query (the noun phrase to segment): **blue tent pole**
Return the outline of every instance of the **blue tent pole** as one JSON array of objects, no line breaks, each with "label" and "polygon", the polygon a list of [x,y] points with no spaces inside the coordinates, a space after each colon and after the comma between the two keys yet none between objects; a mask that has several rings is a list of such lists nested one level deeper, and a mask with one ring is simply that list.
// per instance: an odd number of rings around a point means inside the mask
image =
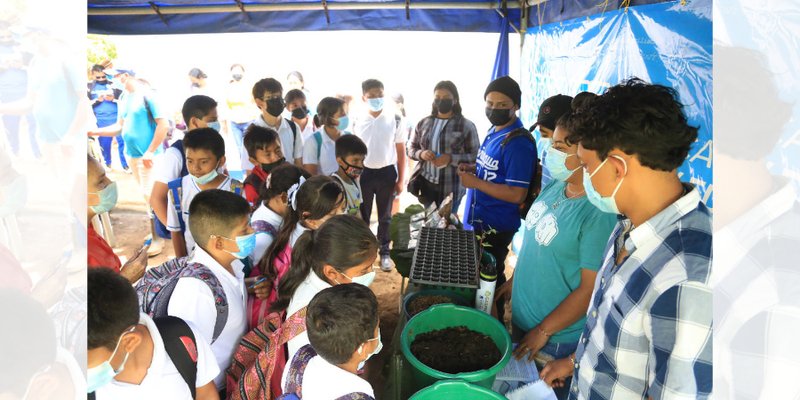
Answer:
[{"label": "blue tent pole", "polygon": [[[505,12],[501,20],[499,39],[491,80],[501,77],[509,75],[509,45],[508,41],[509,27],[509,18]],[[464,228],[468,230],[474,229],[471,223],[471,217],[474,199],[474,189],[468,189],[466,197],[465,216],[463,222]]]}]

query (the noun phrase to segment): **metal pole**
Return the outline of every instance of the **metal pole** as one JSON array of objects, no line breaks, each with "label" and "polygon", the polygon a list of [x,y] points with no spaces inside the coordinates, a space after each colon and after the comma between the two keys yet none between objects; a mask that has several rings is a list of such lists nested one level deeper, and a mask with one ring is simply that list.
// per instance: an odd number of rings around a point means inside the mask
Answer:
[{"label": "metal pole", "polygon": [[[332,10],[357,10],[404,9],[408,8],[413,9],[467,9],[490,10],[497,8],[497,1],[487,1],[483,2],[435,2],[417,3],[411,2],[408,6],[405,2],[399,3],[327,3],[327,9]],[[159,12],[164,15],[177,14],[222,13],[231,12],[241,12],[240,8],[235,4],[229,5],[191,6],[159,6]],[[282,4],[247,4],[247,12],[314,11],[322,10],[324,8],[318,3],[304,3],[290,4],[284,3]],[[149,7],[89,7],[86,13],[90,16],[137,15],[152,15],[156,12]],[[520,8],[520,1],[508,1],[507,8]]]}]

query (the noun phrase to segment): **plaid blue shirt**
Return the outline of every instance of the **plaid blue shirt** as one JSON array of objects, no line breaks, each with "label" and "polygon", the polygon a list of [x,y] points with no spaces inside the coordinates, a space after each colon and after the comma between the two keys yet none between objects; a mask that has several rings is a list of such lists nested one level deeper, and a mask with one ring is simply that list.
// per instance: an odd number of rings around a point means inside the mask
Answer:
[{"label": "plaid blue shirt", "polygon": [[[709,399],[712,388],[712,293],[709,287],[712,253],[711,214],[692,185],[685,184],[686,194],[645,223],[632,230],[631,220],[623,219],[618,223],[606,249],[604,262],[597,276],[584,330],[576,354],[576,363],[569,399],[671,399]],[[628,256],[619,266],[615,265],[616,255],[624,244]]]}]

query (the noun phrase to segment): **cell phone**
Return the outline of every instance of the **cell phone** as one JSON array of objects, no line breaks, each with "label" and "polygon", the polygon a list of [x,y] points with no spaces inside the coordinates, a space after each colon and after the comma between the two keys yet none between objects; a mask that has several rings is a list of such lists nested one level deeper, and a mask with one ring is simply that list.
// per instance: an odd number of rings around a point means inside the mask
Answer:
[{"label": "cell phone", "polygon": [[249,289],[253,289],[259,284],[268,280],[268,277],[264,276],[265,277],[262,277],[248,287]]}]

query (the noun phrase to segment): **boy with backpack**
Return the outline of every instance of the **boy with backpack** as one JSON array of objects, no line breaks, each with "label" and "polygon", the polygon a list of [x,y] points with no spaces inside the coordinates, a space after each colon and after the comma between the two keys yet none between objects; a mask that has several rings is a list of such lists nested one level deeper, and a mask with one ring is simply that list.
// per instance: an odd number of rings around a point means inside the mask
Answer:
[{"label": "boy with backpack", "polygon": [[194,399],[216,400],[219,396],[213,380],[220,370],[208,344],[197,330],[182,320],[174,317],[153,318],[139,312],[136,293],[126,279],[107,268],[90,269],[87,276],[88,289],[88,333],[87,378],[89,399],[141,399],[145,398]]},{"label": "boy with backpack", "polygon": [[169,183],[167,224],[167,228],[172,234],[172,241],[176,257],[180,258],[190,254],[195,245],[195,241],[191,230],[187,229],[189,225],[187,211],[194,197],[201,191],[212,189],[219,189],[232,192],[239,196],[243,196],[242,184],[224,174],[219,174],[218,170],[225,162],[224,150],[225,150],[224,140],[218,132],[211,128],[200,128],[192,131],[185,138],[183,144],[185,153],[187,169],[190,174]]},{"label": "boy with backpack", "polygon": [[374,398],[373,389],[369,383],[357,375],[369,358],[381,351],[382,345],[379,327],[377,298],[368,287],[357,283],[347,283],[333,286],[323,290],[314,297],[307,308],[306,327],[310,344],[303,347],[294,355],[284,371],[283,382],[283,394],[279,399],[350,400]]},{"label": "boy with backpack", "polygon": [[[183,138],[176,141],[159,156],[155,159],[153,169],[153,186],[150,197],[150,205],[157,217],[156,230],[160,235],[170,238],[169,233],[166,229],[168,204],[168,183],[188,175],[184,153]],[[188,98],[184,103],[182,109],[182,116],[187,128],[186,136],[194,129],[208,127],[220,131],[217,109],[217,103],[213,98],[202,95],[196,95]]]},{"label": "boy with backpack", "polygon": [[[252,92],[254,100],[261,113],[253,122],[254,125],[272,129],[277,132],[280,138],[281,147],[289,162],[302,168],[303,146],[303,139],[299,128],[295,122],[281,117],[285,107],[282,84],[273,78],[265,78],[255,83]],[[252,170],[253,166],[248,157],[242,157],[242,168],[248,171]]]},{"label": "boy with backpack", "polygon": [[246,130],[243,140],[243,144],[248,154],[248,160],[254,166],[251,172],[244,180],[244,188],[246,199],[254,209],[258,206],[261,192],[264,187],[268,177],[273,169],[282,164],[287,163],[282,151],[279,134],[274,130],[256,125],[250,125]]},{"label": "boy with backpack", "polygon": [[332,176],[338,180],[342,185],[344,189],[345,199],[345,213],[349,215],[358,215],[362,201],[363,203],[360,184],[360,177],[364,169],[364,160],[367,154],[367,147],[361,139],[354,135],[344,135],[337,140],[335,146],[336,160],[339,167]]},{"label": "boy with backpack", "polygon": [[245,199],[228,191],[213,189],[199,192],[190,204],[188,226],[197,245],[192,256],[172,260],[148,271],[137,285],[137,292],[142,310],[152,316],[172,315],[192,323],[210,346],[221,372],[215,379],[215,384],[220,389],[224,387],[224,371],[230,364],[234,350],[247,329],[245,310],[247,291],[245,287],[242,260],[252,252],[255,244],[254,232],[249,223],[250,208]]}]

